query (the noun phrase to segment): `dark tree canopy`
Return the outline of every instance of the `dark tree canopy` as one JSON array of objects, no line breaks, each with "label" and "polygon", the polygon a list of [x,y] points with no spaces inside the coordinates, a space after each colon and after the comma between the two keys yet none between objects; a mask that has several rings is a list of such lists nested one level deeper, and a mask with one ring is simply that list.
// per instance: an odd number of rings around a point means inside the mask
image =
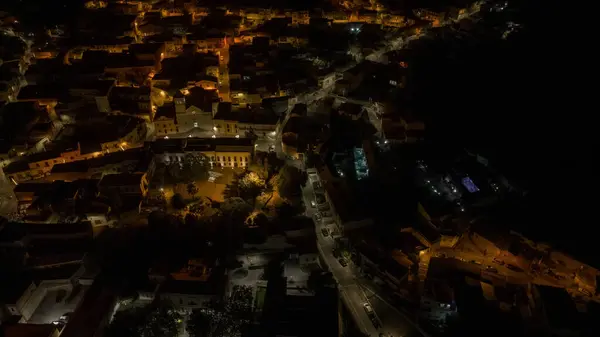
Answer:
[{"label": "dark tree canopy", "polygon": [[180,327],[181,317],[171,305],[166,303],[154,303],[146,307],[130,309],[118,312],[115,316],[105,332],[105,337],[177,337]]},{"label": "dark tree canopy", "polygon": [[280,196],[288,200],[300,198],[302,192],[301,188],[306,184],[308,176],[305,172],[293,166],[285,165],[280,169],[279,175],[278,186],[277,186]]}]

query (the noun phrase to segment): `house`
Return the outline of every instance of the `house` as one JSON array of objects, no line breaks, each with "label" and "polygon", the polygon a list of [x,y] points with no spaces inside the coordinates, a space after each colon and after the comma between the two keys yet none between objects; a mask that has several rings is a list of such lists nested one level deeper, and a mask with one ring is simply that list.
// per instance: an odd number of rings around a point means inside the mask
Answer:
[{"label": "house", "polygon": [[3,337],[59,337],[59,332],[55,324],[13,324],[0,327]]},{"label": "house", "polygon": [[144,44],[136,43],[129,46],[129,52],[133,55],[139,60],[148,61],[153,61],[158,68],[165,55],[165,43],[146,43]]},{"label": "house", "polygon": [[111,111],[109,100],[109,94],[115,83],[115,80],[100,80],[96,81],[91,81],[71,84],[68,90],[70,95],[74,97],[81,97],[85,103],[95,104],[99,112],[107,113]]},{"label": "house", "polygon": [[111,174],[103,176],[98,184],[99,194],[109,197],[115,192],[120,195],[141,197],[146,196],[148,189],[148,182],[147,175],[142,173],[122,173],[118,174]]},{"label": "house", "polygon": [[70,162],[94,158],[110,152],[123,151],[130,147],[136,146],[145,135],[145,124],[139,119],[126,116],[107,116],[105,120],[90,123],[70,124],[63,130],[64,135],[63,140],[65,144],[74,144],[64,148],[41,152],[20,158],[20,160],[12,162],[4,168],[4,172],[11,181],[19,182],[46,177],[51,171],[55,164]]},{"label": "house", "polygon": [[50,110],[54,108],[61,99],[65,97],[67,93],[64,87],[56,84],[41,84],[37,85],[28,85],[24,87],[19,91],[19,95],[17,97],[17,101],[22,102],[37,102],[41,106],[45,107]]},{"label": "house", "polygon": [[224,136],[228,137],[235,136],[245,137],[249,134],[253,134],[259,138],[274,137],[278,128],[280,118],[271,110],[265,109],[261,107],[235,107],[229,102],[220,102],[217,111],[213,118],[213,122],[216,129],[215,133],[219,136]]},{"label": "house", "polygon": [[102,281],[96,280],[87,291],[84,298],[71,317],[61,333],[61,337],[101,336],[111,317],[117,304],[118,297],[117,294],[118,292],[105,286]]},{"label": "house", "polygon": [[117,111],[123,114],[128,114],[142,118],[148,122],[152,122],[154,117],[154,110],[151,98],[151,88],[147,86],[133,87],[116,86],[112,89],[108,98],[110,105],[110,111]]},{"label": "house", "polygon": [[205,155],[208,159],[211,167],[230,167],[235,168],[248,166],[252,160],[254,153],[254,145],[252,140],[247,138],[186,138],[182,139],[159,139],[146,145],[155,156],[155,161],[163,163],[170,163],[176,161],[182,161],[186,153],[191,153]]},{"label": "house", "polygon": [[223,269],[213,263],[197,259],[188,260],[187,266],[178,271],[170,274],[162,281],[158,291],[159,298],[167,300],[180,310],[190,312],[195,309],[208,307],[209,302],[222,299],[225,294],[226,281],[225,283],[226,274]]},{"label": "house", "polygon": [[[50,172],[49,180],[54,180],[73,181],[79,179],[86,179],[99,178],[106,174],[127,173],[147,173],[151,174],[152,170],[147,156],[146,155],[144,148],[134,148],[123,151],[113,152],[97,157],[85,160],[71,162],[61,163],[54,165]],[[24,185],[20,183],[17,187]]]},{"label": "house", "polygon": [[45,143],[54,139],[60,130],[60,124],[54,122],[57,117],[35,102],[12,102],[0,108],[0,166],[5,166],[19,156],[25,155],[28,151],[38,151],[42,150]]},{"label": "house", "polygon": [[320,180],[323,184],[324,190],[324,194],[331,207],[331,211],[334,222],[340,232],[350,231],[372,225],[373,221],[357,203],[356,199],[349,187],[344,183],[343,178],[333,176],[327,165],[319,161],[316,166]]},{"label": "house", "polygon": [[157,109],[153,122],[155,130],[157,136],[161,137],[173,134],[179,133],[179,127],[177,124],[177,115],[174,106],[166,104]]}]

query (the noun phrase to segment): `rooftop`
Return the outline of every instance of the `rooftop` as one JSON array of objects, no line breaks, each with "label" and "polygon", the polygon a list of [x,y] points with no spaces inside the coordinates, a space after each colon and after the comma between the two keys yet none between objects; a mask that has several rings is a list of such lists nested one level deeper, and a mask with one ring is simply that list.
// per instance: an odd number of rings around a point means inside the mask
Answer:
[{"label": "rooftop", "polygon": [[10,325],[3,326],[3,337],[50,337],[55,333],[57,329],[55,325],[51,324],[16,324]]},{"label": "rooftop", "polygon": [[156,154],[192,151],[219,151],[246,152],[253,150],[253,140],[246,138],[220,138],[197,138],[175,139],[158,139],[153,142],[146,143],[146,146],[150,148],[152,152]]},{"label": "rooftop", "polygon": [[220,102],[217,111],[213,119],[220,120],[237,121],[243,123],[255,124],[272,125],[277,124],[279,117],[271,110],[260,108],[252,108],[251,106],[244,108],[234,108],[230,102]]},{"label": "rooftop", "polygon": [[103,176],[99,183],[100,188],[104,187],[140,185],[142,179],[144,175],[143,173],[122,173],[118,174],[111,174]]}]

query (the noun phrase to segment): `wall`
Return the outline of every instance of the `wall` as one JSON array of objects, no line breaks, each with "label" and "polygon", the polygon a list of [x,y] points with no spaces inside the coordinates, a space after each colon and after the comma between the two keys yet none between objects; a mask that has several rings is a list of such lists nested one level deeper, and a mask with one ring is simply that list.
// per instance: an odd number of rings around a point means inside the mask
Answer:
[{"label": "wall", "polygon": [[[252,160],[250,152],[230,152],[212,151],[207,152],[200,152],[204,155],[208,157],[211,166],[222,167],[245,167],[250,164]],[[183,161],[186,153],[165,153],[157,156],[157,161],[168,163],[174,161]]]}]

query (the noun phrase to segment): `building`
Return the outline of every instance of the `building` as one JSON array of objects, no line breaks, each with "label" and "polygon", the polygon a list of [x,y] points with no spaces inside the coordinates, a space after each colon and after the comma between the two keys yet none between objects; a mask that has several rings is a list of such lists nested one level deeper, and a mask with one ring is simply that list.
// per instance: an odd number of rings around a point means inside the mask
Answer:
[{"label": "building", "polygon": [[90,104],[95,104],[99,112],[107,113],[111,111],[109,100],[109,95],[115,84],[115,80],[99,80],[97,81],[91,81],[72,84],[69,88],[69,94],[74,97],[82,98],[85,103]]},{"label": "building", "polygon": [[233,106],[230,102],[220,102],[217,111],[213,118],[214,125],[216,129],[217,136],[221,136],[230,137],[234,136],[245,137],[251,133],[260,138],[274,137],[277,131],[279,125],[280,117],[271,110],[250,106],[241,108]]},{"label": "building", "polygon": [[139,117],[143,119],[147,122],[152,122],[154,118],[154,110],[151,98],[151,88],[147,86],[133,87],[116,86],[111,90],[109,99],[110,103],[110,111],[114,111]]},{"label": "building", "polygon": [[193,129],[197,129],[202,132],[213,132],[213,116],[217,109],[219,100],[216,90],[208,90],[198,87],[194,87],[178,93],[174,97],[174,107],[176,115],[176,124],[180,132],[187,132]]},{"label": "building", "polygon": [[111,174],[103,176],[98,185],[99,193],[107,197],[111,197],[115,192],[122,196],[143,197],[148,193],[148,182],[147,175],[143,173],[122,173],[118,174]]},{"label": "building", "polygon": [[0,108],[0,166],[4,166],[29,152],[36,152],[42,150],[46,143],[53,140],[61,129],[60,124],[56,122],[56,116],[45,109],[36,102],[12,102]]},{"label": "building", "polygon": [[212,167],[219,167],[242,168],[248,166],[252,161],[254,153],[254,145],[252,139],[242,138],[185,138],[181,139],[159,139],[154,142],[146,144],[155,156],[155,161],[165,163],[170,163],[176,161],[182,161],[186,153],[190,153],[203,155],[207,157]]},{"label": "building", "polygon": [[72,162],[60,163],[54,165],[50,172],[49,180],[54,180],[73,181],[79,179],[90,179],[95,178],[100,179],[103,175],[121,173],[152,173],[152,169],[150,165],[150,161],[144,148],[135,148],[122,151],[114,152],[90,159]]},{"label": "building", "polygon": [[60,149],[55,149],[21,157],[18,161],[12,162],[4,168],[4,172],[9,179],[16,183],[34,179],[39,179],[48,176],[55,164],[64,163],[95,158],[111,152],[121,151],[141,145],[141,141],[145,138],[145,123],[140,119],[127,116],[120,116],[108,116],[103,120],[78,124],[70,124],[66,126],[61,134],[61,144],[69,144]]},{"label": "building", "polygon": [[7,337],[57,337],[60,335],[56,325],[52,324],[13,324],[0,327],[2,331],[2,336]]}]

